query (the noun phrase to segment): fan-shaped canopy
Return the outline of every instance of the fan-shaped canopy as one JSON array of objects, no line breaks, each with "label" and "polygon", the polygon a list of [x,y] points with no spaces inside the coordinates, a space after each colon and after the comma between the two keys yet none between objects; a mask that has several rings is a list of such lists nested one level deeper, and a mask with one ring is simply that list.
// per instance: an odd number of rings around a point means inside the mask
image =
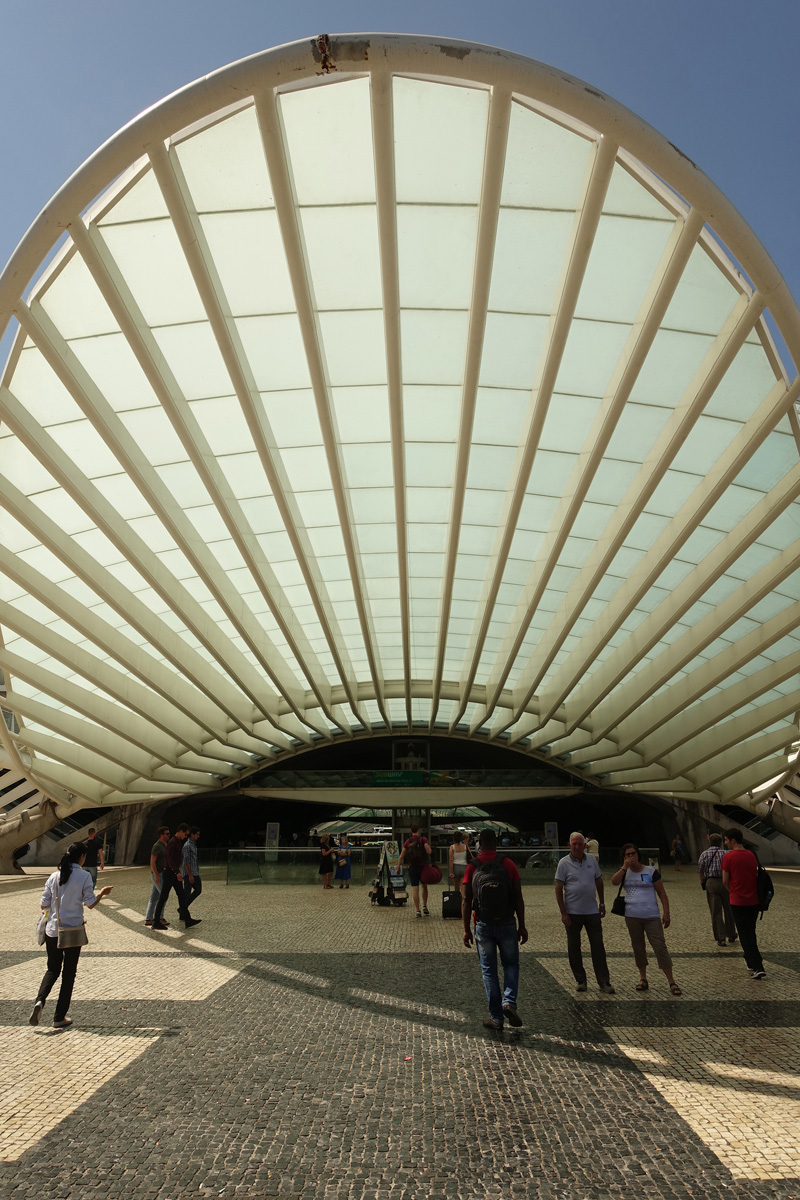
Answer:
[{"label": "fan-shaped canopy", "polygon": [[800,352],[800,316],[778,272],[740,217],[695,166],[630,112],[578,81],[504,51],[433,39],[379,36],[314,39],[254,56],[184,89],[131,123],[85,164],[37,220],[0,280],[0,310],[20,323],[0,393],[1,664],[7,688],[6,760],[52,796],[105,805],[218,787],[268,759],[324,739],[414,728],[497,740],[611,786],[722,801],[787,770],[795,739],[800,641],[797,379],[782,364],[764,319],[768,306],[792,354]]}]

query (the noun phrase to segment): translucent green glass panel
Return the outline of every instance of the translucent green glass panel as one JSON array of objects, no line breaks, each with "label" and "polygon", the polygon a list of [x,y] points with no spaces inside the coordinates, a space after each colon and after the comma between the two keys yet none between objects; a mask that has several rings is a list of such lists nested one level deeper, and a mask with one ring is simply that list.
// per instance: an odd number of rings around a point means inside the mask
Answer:
[{"label": "translucent green glass panel", "polygon": [[545,315],[551,311],[560,277],[564,267],[575,215],[568,211],[546,211],[523,208],[502,208],[499,216],[492,273],[489,307],[496,311]]},{"label": "translucent green glass panel", "polygon": [[634,219],[605,215],[600,220],[576,308],[576,317],[589,320],[614,321],[630,324],[635,320],[665,248],[671,231],[671,225],[665,222]]},{"label": "translucent green glass panel", "polygon": [[[102,236],[147,324],[151,326],[182,324],[203,319],[205,312],[172,222],[168,219],[105,227]],[[152,286],[157,278],[159,286]]]},{"label": "translucent green glass panel", "polygon": [[40,299],[41,306],[66,340],[118,332],[118,325],[82,258],[75,253],[67,256],[57,272],[50,280]]},{"label": "translucent green glass panel", "polygon": [[256,209],[272,207],[273,198],[262,149],[254,107],[248,107],[179,142],[175,152],[188,185],[196,209],[199,213]]},{"label": "translucent green glass panel", "polygon": [[665,328],[713,336],[719,332],[739,297],[740,293],[720,271],[701,243],[696,247],[682,276],[662,323]]},{"label": "translucent green glass panel", "polygon": [[[370,203],[375,200],[375,190],[370,111],[370,90],[368,78],[338,82],[333,86],[305,89],[283,94],[279,101],[297,203],[303,205]],[[325,166],[321,170],[320,149]]]},{"label": "translucent green glass panel", "polygon": [[587,169],[593,150],[592,143],[516,101],[512,105],[501,201],[504,206],[546,209],[574,212],[578,204]]},{"label": "translucent green glass panel", "polygon": [[46,429],[64,422],[78,420],[83,417],[83,412],[62,383],[51,369],[37,348],[29,345],[21,352],[10,388],[12,393],[32,416]]},{"label": "translucent green glass panel", "polygon": [[275,210],[255,210],[242,213],[212,213],[201,218],[201,225],[223,290],[232,314],[238,317],[293,312],[295,304]]},{"label": "translucent green glass panel", "polygon": [[401,303],[404,307],[418,309],[468,309],[470,301],[477,229],[477,208],[473,206],[425,205],[400,205],[397,212],[398,255]]},{"label": "translucent green glass panel", "polygon": [[399,203],[476,204],[480,196],[489,96],[487,90],[444,85],[397,76],[393,84],[396,190]]},{"label": "translucent green glass panel", "polygon": [[547,328],[547,320],[543,317],[489,311],[487,316],[480,370],[480,383],[483,387],[519,389],[530,390],[533,386]]},{"label": "translucent green glass panel", "polygon": [[604,213],[641,218],[647,218],[649,222],[660,221],[672,222],[675,214],[662,200],[653,195],[643,182],[618,162],[614,168],[603,207]]}]

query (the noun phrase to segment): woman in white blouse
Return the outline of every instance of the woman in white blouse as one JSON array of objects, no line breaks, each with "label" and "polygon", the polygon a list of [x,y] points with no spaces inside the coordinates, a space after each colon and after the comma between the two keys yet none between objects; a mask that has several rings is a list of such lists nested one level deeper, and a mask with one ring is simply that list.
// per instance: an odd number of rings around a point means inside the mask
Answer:
[{"label": "woman in white blouse", "polygon": [[85,842],[71,844],[61,861],[59,869],[48,878],[41,899],[42,910],[50,913],[45,929],[47,956],[47,970],[43,978],[29,1021],[32,1026],[38,1025],[46,999],[61,974],[62,981],[53,1021],[54,1028],[66,1028],[72,1023],[68,1015],[81,947],[81,943],[64,949],[58,947],[59,931],[79,929],[84,925],[84,907],[91,909],[113,889],[110,885],[104,887],[95,895],[91,877],[83,868],[87,852]]},{"label": "woman in white blouse", "polygon": [[467,836],[458,830],[453,836],[453,841],[449,849],[449,855],[448,872],[452,887],[461,887],[461,882],[465,873],[467,865],[471,858]]}]

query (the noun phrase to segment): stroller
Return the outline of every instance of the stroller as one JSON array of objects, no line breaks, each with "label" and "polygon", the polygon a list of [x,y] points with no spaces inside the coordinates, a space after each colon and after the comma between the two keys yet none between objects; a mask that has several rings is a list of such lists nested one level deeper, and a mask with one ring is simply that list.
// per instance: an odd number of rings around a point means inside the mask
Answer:
[{"label": "stroller", "polygon": [[407,904],[408,896],[405,879],[402,869],[392,869],[384,847],[382,851],[377,873],[373,880],[369,895],[371,904],[376,904],[382,907],[393,905],[399,907]]}]

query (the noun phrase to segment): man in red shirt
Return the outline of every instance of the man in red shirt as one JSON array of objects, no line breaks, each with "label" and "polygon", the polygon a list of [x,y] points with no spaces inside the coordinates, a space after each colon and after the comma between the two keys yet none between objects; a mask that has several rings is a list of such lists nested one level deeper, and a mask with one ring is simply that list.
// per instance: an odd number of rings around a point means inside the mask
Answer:
[{"label": "man in red shirt", "polygon": [[[519,978],[519,943],[524,944],[528,938],[519,871],[511,858],[498,856],[496,834],[489,829],[480,832],[478,861],[467,865],[462,886],[463,943],[468,947],[473,943],[473,934],[470,924],[471,913],[475,915],[474,936],[489,1006],[489,1015],[483,1022],[485,1027],[501,1030],[506,1018],[515,1028],[523,1024],[516,1009]],[[498,949],[504,972],[504,990],[501,995],[497,964]]]},{"label": "man in red shirt", "polygon": [[729,890],[730,905],[747,966],[753,978],[761,980],[766,978],[762,958],[757,944],[756,927],[759,911],[757,884],[758,862],[754,853],[744,848],[742,831],[738,829],[730,829],[726,832],[724,840],[728,852],[722,857],[722,878],[724,886]]}]

